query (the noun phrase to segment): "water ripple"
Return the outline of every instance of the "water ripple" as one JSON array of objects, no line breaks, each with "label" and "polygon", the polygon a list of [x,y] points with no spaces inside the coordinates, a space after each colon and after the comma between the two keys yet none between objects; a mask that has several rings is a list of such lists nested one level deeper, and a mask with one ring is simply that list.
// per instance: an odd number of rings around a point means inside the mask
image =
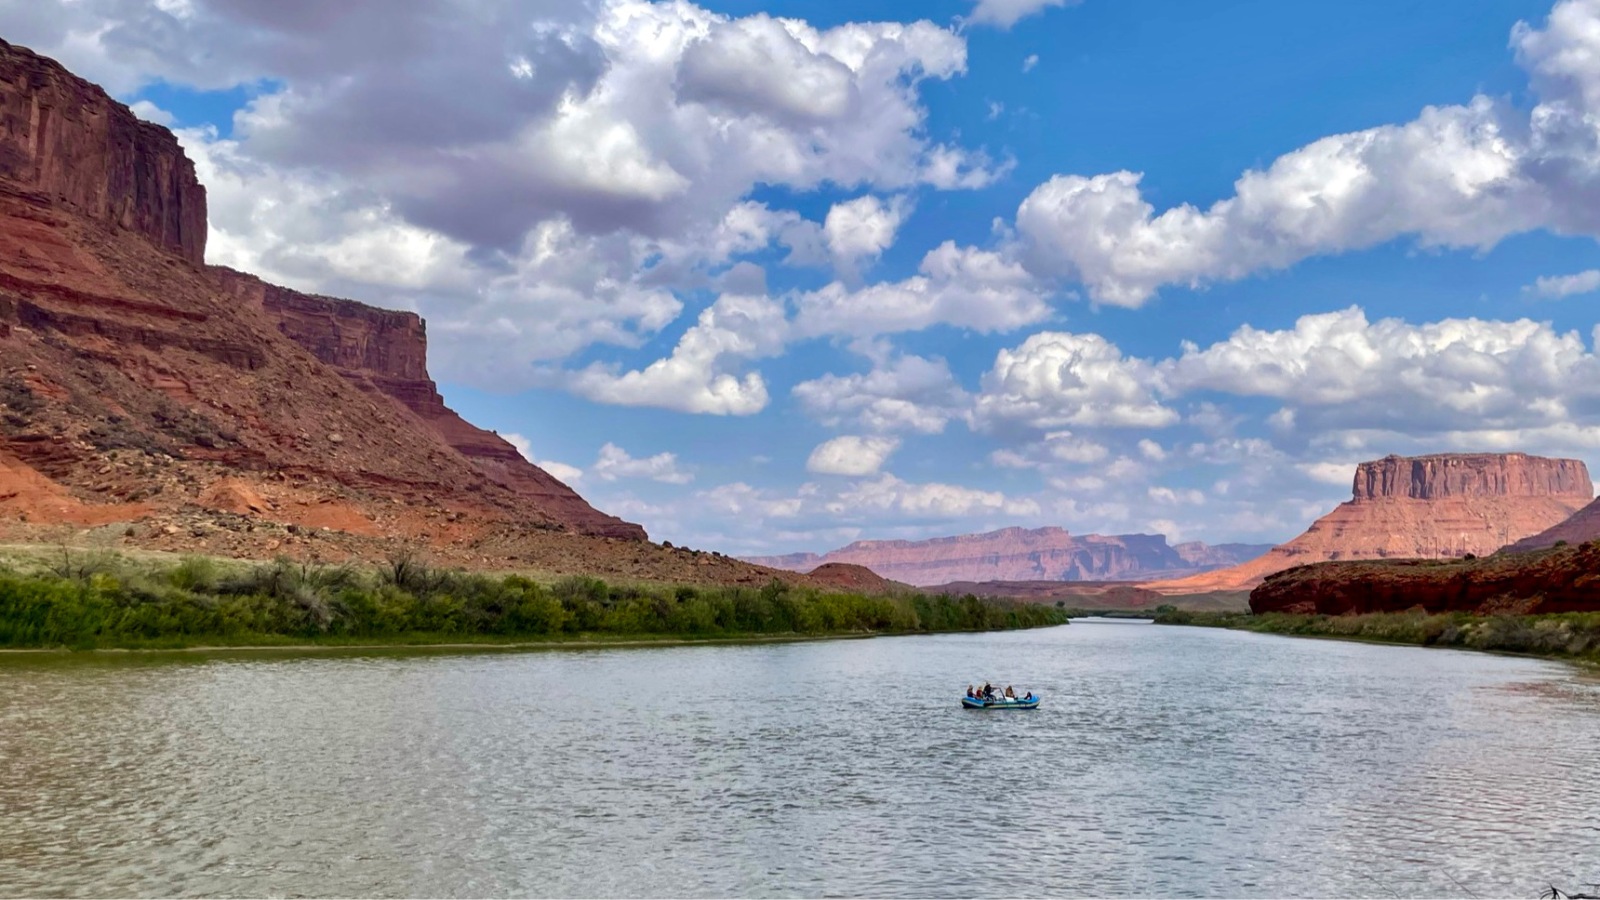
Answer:
[{"label": "water ripple", "polygon": [[[0,895],[129,896],[969,896],[1068,895],[1379,896],[1534,895],[1550,882],[1577,887],[1600,879],[1600,784],[1590,775],[1600,734],[1600,682],[1557,664],[1474,654],[1295,640],[1208,630],[1104,624],[1022,633],[787,645],[530,654],[28,658],[0,660]],[[1031,714],[971,713],[956,708],[952,692],[983,678],[1001,678],[1045,694],[1045,706]]]}]

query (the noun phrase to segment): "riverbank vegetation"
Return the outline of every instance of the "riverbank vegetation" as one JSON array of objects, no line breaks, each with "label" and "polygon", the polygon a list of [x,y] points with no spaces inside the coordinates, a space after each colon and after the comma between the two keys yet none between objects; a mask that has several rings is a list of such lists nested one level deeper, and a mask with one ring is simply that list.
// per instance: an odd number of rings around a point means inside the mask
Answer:
[{"label": "riverbank vegetation", "polygon": [[285,560],[247,565],[196,557],[168,565],[63,552],[60,561],[32,570],[0,565],[0,648],[161,648],[319,643],[396,643],[626,639],[645,637],[718,638],[743,636],[885,634],[1025,628],[1065,623],[1066,613],[1053,607],[946,595],[871,596],[792,586],[776,580],[762,587],[615,586],[595,578],[571,577],[548,584],[518,575],[493,576],[431,567],[414,557],[398,556],[382,569],[306,564]]},{"label": "riverbank vegetation", "polygon": [[1600,613],[1569,613],[1534,615],[1476,615],[1464,613],[1376,613],[1345,616],[1192,612],[1168,608],[1155,617],[1156,623],[1230,628],[1261,633],[1338,638],[1423,646],[1436,646],[1524,654],[1600,662]]}]

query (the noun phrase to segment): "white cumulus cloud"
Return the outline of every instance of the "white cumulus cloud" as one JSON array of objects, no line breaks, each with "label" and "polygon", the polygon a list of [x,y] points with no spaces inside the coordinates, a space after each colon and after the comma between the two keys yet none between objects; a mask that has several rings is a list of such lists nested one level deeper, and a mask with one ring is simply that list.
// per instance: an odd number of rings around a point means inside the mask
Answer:
[{"label": "white cumulus cloud", "polygon": [[870,372],[845,375],[828,374],[797,384],[791,392],[807,414],[829,427],[859,427],[875,432],[914,432],[933,434],[942,432],[950,420],[962,414],[970,399],[951,373],[945,361],[907,354],[878,359]]},{"label": "white cumulus cloud", "polygon": [[905,195],[896,196],[886,202],[873,194],[835,204],[829,209],[822,227],[823,236],[837,267],[848,277],[855,277],[862,263],[876,259],[893,244],[898,230],[910,211],[910,202]]},{"label": "white cumulus cloud", "polygon": [[1097,302],[1134,307],[1141,305],[1163,285],[1239,279],[1258,270],[1284,268],[1307,257],[1369,247],[1405,234],[1416,235],[1423,245],[1484,248],[1510,233],[1536,226],[1541,203],[1528,192],[1518,172],[1518,152],[1496,105],[1483,98],[1466,107],[1428,108],[1415,122],[1325,138],[1277,159],[1264,171],[1249,171],[1235,183],[1235,194],[1203,210],[1185,204],[1157,214],[1140,190],[1141,174],[1125,171],[1090,177],[1059,174],[1034,190],[1018,207],[1017,226],[1027,248],[1025,259],[1032,271],[1082,282]]},{"label": "white cumulus cloud", "polygon": [[693,480],[693,475],[680,468],[676,454],[664,452],[643,458],[635,458],[622,448],[608,441],[600,450],[596,460],[590,470],[597,478],[608,482],[620,479],[642,478],[670,484],[686,484]]},{"label": "white cumulus cloud", "polygon": [[1035,189],[1019,206],[1016,223],[1026,265],[1037,275],[1082,282],[1096,302],[1137,308],[1165,285],[1199,286],[1290,266],[1308,257],[1349,252],[1408,236],[1424,247],[1487,249],[1509,235],[1539,229],[1600,237],[1600,65],[1600,1],[1560,0],[1542,29],[1520,22],[1511,35],[1517,59],[1528,73],[1539,102],[1526,114],[1482,95],[1463,105],[1429,106],[1410,122],[1324,137],[1239,176],[1233,194],[1204,209],[1184,203],[1158,212],[1142,193],[1140,173],[1121,171],[1091,176],[1057,175]]},{"label": "white cumulus cloud", "polygon": [[1353,462],[1348,463],[1320,461],[1296,464],[1296,468],[1315,481],[1331,485],[1346,486],[1352,484],[1357,463]]},{"label": "white cumulus cloud", "polygon": [[977,0],[976,6],[966,20],[973,24],[992,25],[1001,29],[1010,29],[1021,19],[1042,12],[1046,9],[1064,7],[1079,0]]},{"label": "white cumulus cloud", "polygon": [[876,474],[894,451],[900,446],[900,440],[891,437],[846,435],[831,439],[817,446],[810,455],[806,464],[807,471],[819,474],[862,476]]},{"label": "white cumulus cloud", "polygon": [[925,255],[915,276],[896,282],[882,282],[853,289],[838,281],[818,290],[800,294],[794,299],[798,309],[795,324],[799,334],[809,336],[838,334],[860,337],[921,330],[940,323],[981,332],[1008,331],[1044,320],[1052,313],[1045,299],[1050,292],[1017,263],[997,253],[945,242]]},{"label": "white cumulus cloud", "polygon": [[1000,350],[993,366],[983,377],[981,393],[976,397],[972,416],[974,426],[988,431],[1009,425],[1044,430],[1073,426],[1125,428],[1161,428],[1178,422],[1178,414],[1156,399],[1163,382],[1161,372],[1148,361],[1124,356],[1119,348],[1098,334],[1043,332],[1028,337],[1019,347]]},{"label": "white cumulus cloud", "polygon": [[1177,392],[1208,391],[1280,398],[1291,413],[1278,419],[1283,429],[1324,437],[1350,430],[1384,431],[1415,436],[1476,432],[1488,441],[1495,432],[1512,433],[1551,427],[1600,410],[1600,364],[1577,332],[1558,333],[1548,322],[1450,319],[1416,325],[1392,318],[1370,322],[1361,308],[1353,307],[1339,312],[1302,316],[1290,330],[1262,331],[1244,325],[1227,339],[1205,348],[1187,344],[1182,355],[1159,366],[1169,389]]},{"label": "white cumulus cloud", "polygon": [[832,513],[894,513],[922,517],[957,517],[996,512],[1014,516],[1037,515],[1041,510],[1034,500],[1008,498],[1003,492],[989,491],[942,483],[909,483],[887,473],[874,480],[857,483],[826,504],[826,508]]},{"label": "white cumulus cloud", "polygon": [[559,376],[570,391],[597,402],[628,406],[651,406],[686,412],[725,415],[751,415],[765,408],[769,399],[765,380],[759,372],[737,373],[729,369],[746,360],[773,355],[782,349],[787,328],[782,306],[768,298],[725,295],[701,313],[698,322],[685,333],[670,356],[654,362],[644,368],[623,372],[598,364]]},{"label": "white cumulus cloud", "polygon": [[1524,292],[1546,298],[1561,298],[1569,296],[1591,293],[1600,288],[1600,269],[1590,269],[1579,273],[1557,276],[1544,276],[1537,278],[1533,284],[1524,288]]}]

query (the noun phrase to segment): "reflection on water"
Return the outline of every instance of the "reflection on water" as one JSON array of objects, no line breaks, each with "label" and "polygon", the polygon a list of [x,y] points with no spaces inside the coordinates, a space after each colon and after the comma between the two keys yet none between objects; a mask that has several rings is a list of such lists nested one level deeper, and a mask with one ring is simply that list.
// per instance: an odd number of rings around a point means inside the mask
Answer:
[{"label": "reflection on water", "polygon": [[[1600,741],[1600,683],[1562,665],[1513,658],[1109,622],[1030,632],[793,644],[542,653],[15,657],[0,662],[0,895],[886,895],[1534,896],[1550,882],[1575,889],[1600,878],[1600,787],[1592,774]],[[1045,694],[1036,713],[964,712],[956,699],[966,684],[988,678]]]}]

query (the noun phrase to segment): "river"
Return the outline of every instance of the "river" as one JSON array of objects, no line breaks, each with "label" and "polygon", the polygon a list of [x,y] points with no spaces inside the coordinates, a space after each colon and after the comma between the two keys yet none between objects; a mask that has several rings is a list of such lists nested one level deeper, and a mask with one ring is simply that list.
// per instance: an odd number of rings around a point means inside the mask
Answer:
[{"label": "river", "polygon": [[[1600,681],[1564,664],[1463,652],[1357,644],[1124,622],[1084,622],[1038,631],[772,644],[572,651],[5,655],[0,661],[0,895],[704,896],[1535,896],[1551,882],[1570,891],[1600,880]],[[1043,693],[1038,712],[964,712],[957,701],[966,684],[986,677]]]}]

